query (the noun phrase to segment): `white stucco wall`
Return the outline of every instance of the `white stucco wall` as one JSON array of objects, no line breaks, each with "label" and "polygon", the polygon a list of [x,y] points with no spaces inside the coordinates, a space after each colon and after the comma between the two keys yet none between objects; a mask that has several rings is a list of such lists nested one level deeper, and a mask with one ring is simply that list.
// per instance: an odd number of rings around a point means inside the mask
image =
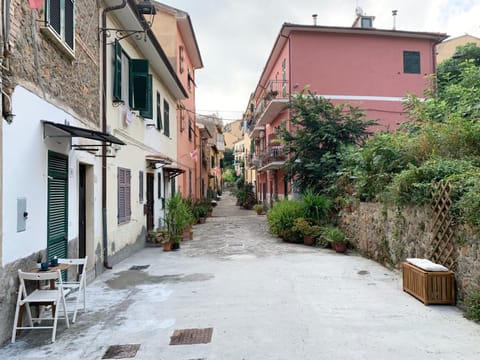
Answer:
[{"label": "white stucco wall", "polygon": [[[2,206],[4,210],[2,216],[4,227],[2,261],[3,265],[28,256],[47,247],[47,173],[48,149],[69,156],[69,171],[68,240],[77,237],[78,229],[78,168],[80,162],[93,165],[96,179],[100,168],[94,155],[89,153],[71,150],[70,142],[77,143],[78,139],[62,138],[44,138],[44,130],[41,120],[45,120],[64,124],[66,120],[72,126],[86,127],[76,119],[61,109],[47,102],[36,95],[17,85],[12,98],[14,111],[16,116],[11,124],[3,126],[3,201]],[[25,231],[17,232],[17,198],[26,198],[28,217]],[[101,217],[96,215],[92,231],[96,239],[101,233]],[[99,186],[95,186],[93,193],[96,199],[100,199]],[[100,204],[95,200],[95,213],[101,214]],[[93,249],[92,243],[88,248]]]}]

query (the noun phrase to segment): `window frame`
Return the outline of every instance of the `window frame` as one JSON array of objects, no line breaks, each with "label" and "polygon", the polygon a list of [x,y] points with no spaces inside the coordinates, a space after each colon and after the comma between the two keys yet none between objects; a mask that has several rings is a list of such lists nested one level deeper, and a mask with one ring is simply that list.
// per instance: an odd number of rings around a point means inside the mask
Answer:
[{"label": "window frame", "polygon": [[157,91],[156,94],[156,127],[158,131],[161,131],[163,128],[162,118],[161,99],[161,95],[159,91]]},{"label": "window frame", "polygon": [[[75,59],[75,0],[46,0],[45,3],[44,20],[41,29],[42,33],[55,43],[70,59]],[[52,10],[53,6],[58,12],[57,14],[53,14]],[[53,15],[58,16],[58,24],[57,22]],[[71,6],[65,6],[69,4]]]},{"label": "window frame", "polygon": [[421,74],[421,56],[420,51],[414,51],[404,50],[403,53],[403,73],[406,74]]},{"label": "window frame", "polygon": [[164,126],[163,131],[165,136],[170,137],[170,125],[169,112],[170,106],[167,100],[168,99],[164,99],[163,105],[164,107],[163,111],[164,117]]}]

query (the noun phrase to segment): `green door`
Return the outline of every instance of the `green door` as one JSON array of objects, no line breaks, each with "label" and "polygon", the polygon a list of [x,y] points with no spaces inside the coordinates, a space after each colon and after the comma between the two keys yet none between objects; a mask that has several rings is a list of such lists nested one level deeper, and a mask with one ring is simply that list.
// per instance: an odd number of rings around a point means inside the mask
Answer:
[{"label": "green door", "polygon": [[59,258],[66,258],[68,253],[68,157],[64,155],[49,151],[48,156],[48,187],[47,232],[47,260],[52,259],[55,255]]}]

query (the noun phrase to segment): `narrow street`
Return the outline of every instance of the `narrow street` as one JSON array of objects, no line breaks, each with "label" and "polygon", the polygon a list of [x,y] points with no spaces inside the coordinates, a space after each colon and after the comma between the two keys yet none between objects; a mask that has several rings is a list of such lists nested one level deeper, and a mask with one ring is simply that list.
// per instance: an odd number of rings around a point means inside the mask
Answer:
[{"label": "narrow street", "polygon": [[[140,344],[134,359],[149,360],[227,360],[365,359],[480,359],[480,326],[464,319],[460,310],[451,306],[426,306],[402,291],[399,273],[390,271],[376,263],[352,253],[340,255],[328,250],[284,243],[267,233],[265,216],[257,216],[253,210],[244,210],[236,208],[234,198],[226,193],[206,223],[194,226],[194,240],[183,242],[179,252],[163,252],[161,248],[145,248],[100,276],[87,286],[87,314],[80,313],[75,323],[68,330],[60,319],[56,344],[50,344],[50,330],[26,332],[18,337],[17,342],[0,349],[0,359],[101,359],[111,345]],[[205,344],[170,345],[170,337],[176,329],[212,329],[211,341]]]}]

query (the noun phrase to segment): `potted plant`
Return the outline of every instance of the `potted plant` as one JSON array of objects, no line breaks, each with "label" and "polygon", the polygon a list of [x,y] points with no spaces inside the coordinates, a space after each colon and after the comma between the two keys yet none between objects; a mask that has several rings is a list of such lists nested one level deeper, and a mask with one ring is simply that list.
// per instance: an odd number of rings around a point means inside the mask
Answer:
[{"label": "potted plant", "polygon": [[265,211],[266,213],[266,208],[264,204],[255,204],[253,207],[257,214],[258,215],[262,215]]},{"label": "potted plant", "polygon": [[315,243],[315,238],[319,236],[321,232],[321,227],[317,225],[312,225],[309,221],[302,217],[301,217],[294,220],[293,230],[300,233],[303,238],[304,244],[310,246]]},{"label": "potted plant", "polygon": [[193,222],[193,215],[190,207],[180,194],[176,194],[167,201],[166,208],[166,216],[165,221],[169,239],[172,241],[172,250],[176,250],[180,248],[180,243],[184,229],[188,226],[189,223]]},{"label": "potted plant", "polygon": [[345,253],[347,246],[347,238],[345,234],[342,230],[337,227],[333,226],[327,226],[322,231],[322,238],[329,242],[334,250],[339,253]]}]

